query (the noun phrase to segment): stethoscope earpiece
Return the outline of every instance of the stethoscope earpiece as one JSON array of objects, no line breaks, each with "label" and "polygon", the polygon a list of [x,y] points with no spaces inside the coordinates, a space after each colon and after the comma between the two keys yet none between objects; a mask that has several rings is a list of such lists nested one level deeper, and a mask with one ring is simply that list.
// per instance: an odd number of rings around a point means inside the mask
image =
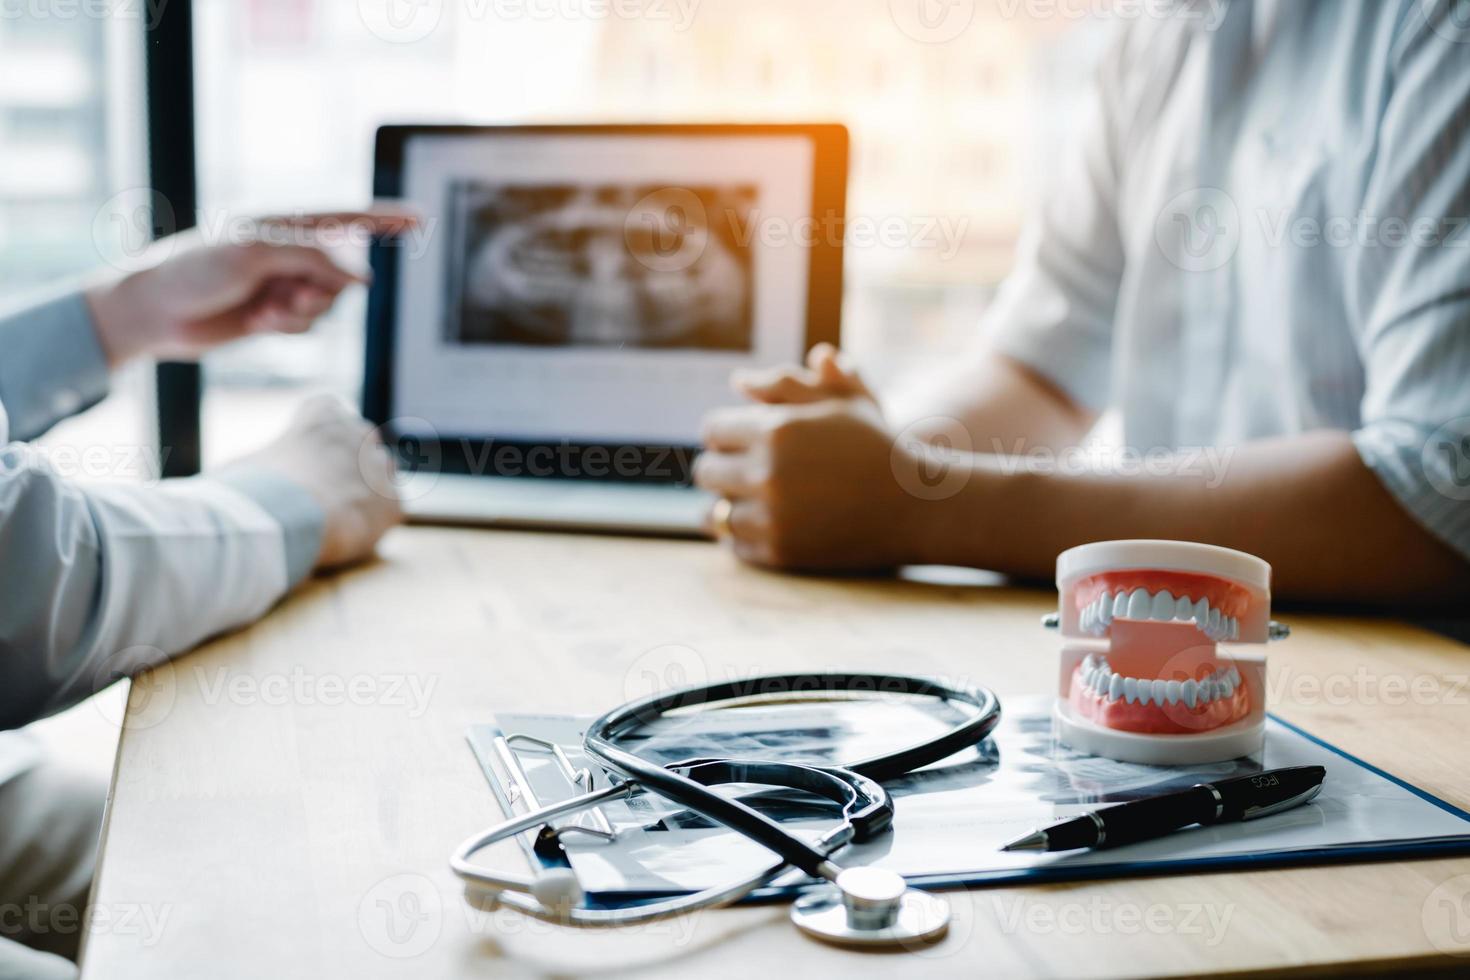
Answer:
[{"label": "stethoscope earpiece", "polygon": [[559,915],[565,917],[569,915],[570,910],[581,906],[585,895],[584,891],[574,872],[569,868],[557,868],[544,871],[534,879],[529,893],[546,908]]}]

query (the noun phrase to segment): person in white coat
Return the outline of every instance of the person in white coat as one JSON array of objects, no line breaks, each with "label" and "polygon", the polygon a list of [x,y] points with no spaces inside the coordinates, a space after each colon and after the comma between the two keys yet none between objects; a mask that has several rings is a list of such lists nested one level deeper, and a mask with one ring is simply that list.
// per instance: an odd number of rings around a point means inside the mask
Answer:
[{"label": "person in white coat", "polygon": [[24,734],[11,731],[76,703],[109,684],[263,615],[314,569],[344,565],[369,555],[383,533],[400,520],[390,457],[369,426],[337,399],[308,401],[284,436],[248,458],[201,477],[152,485],[80,485],[63,478],[27,440],[105,397],[110,371],[137,357],[187,357],[249,334],[306,331],[360,276],[337,265],[312,237],[326,223],[381,233],[404,232],[414,221],[406,214],[384,209],[261,224],[278,232],[224,245],[182,240],[161,263],[0,317],[0,978],[73,975],[106,789],[68,774],[43,759]]}]

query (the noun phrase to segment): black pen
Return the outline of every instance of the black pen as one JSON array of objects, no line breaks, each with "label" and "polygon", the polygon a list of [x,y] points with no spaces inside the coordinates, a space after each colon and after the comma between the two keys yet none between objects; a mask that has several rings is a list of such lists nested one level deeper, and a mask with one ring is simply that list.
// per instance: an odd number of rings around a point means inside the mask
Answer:
[{"label": "black pen", "polygon": [[1034,832],[1004,846],[1005,851],[1033,850],[1046,851],[1112,847],[1160,837],[1186,826],[1248,820],[1281,812],[1310,801],[1321,791],[1326,769],[1320,766],[1300,766],[1262,772],[1213,783],[1200,784],[1185,790],[1103,808]]}]

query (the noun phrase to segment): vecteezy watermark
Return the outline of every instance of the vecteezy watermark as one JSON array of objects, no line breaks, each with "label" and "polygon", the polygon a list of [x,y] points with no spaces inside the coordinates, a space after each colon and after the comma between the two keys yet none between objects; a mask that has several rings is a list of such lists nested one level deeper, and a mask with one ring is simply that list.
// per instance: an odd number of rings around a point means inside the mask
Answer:
[{"label": "vecteezy watermark", "polygon": [[1223,21],[1227,0],[1194,0],[1182,3],[1178,0],[997,0],[996,10],[1003,19],[1023,17],[1033,20],[1071,23],[1086,20],[1134,21],[1143,19],[1186,21],[1199,24],[1207,31],[1216,29]]},{"label": "vecteezy watermark", "polygon": [[8,447],[4,452],[20,454],[26,466],[41,469],[65,480],[100,480],[152,484],[161,480],[161,468],[171,451],[166,447],[161,454],[156,454],[151,447],[138,445],[94,445],[82,446],[41,444],[28,444],[22,447]]},{"label": "vecteezy watermark", "polygon": [[46,21],[109,20],[142,22],[150,30],[156,29],[170,0],[0,0],[0,21]]},{"label": "vecteezy watermark", "polygon": [[382,879],[365,893],[359,903],[357,917],[359,933],[370,948],[381,955],[397,959],[414,958],[426,952],[437,942],[443,928],[443,900],[433,881],[420,874],[405,873]]},{"label": "vecteezy watermark", "polygon": [[1188,189],[1175,195],[1161,208],[1155,223],[1155,241],[1163,257],[1175,267],[1187,272],[1209,272],[1223,267],[1233,259],[1246,239],[1264,249],[1411,249],[1422,250],[1470,247],[1470,216],[1382,214],[1363,208],[1351,213],[1304,213],[1292,207],[1258,208],[1243,215],[1235,200],[1220,188],[1207,187]]},{"label": "vecteezy watermark", "polygon": [[51,935],[70,936],[81,934],[92,936],[103,934],[136,938],[136,945],[145,948],[155,946],[162,938],[173,909],[172,903],[95,903],[83,906],[65,902],[52,903],[33,895],[20,902],[0,902],[0,937],[15,940]]},{"label": "vecteezy watermark", "polygon": [[979,462],[1006,476],[1022,474],[1073,476],[1106,475],[1125,477],[1190,477],[1199,480],[1203,489],[1216,489],[1224,482],[1236,451],[1234,447],[1162,447],[1146,450],[1129,447],[1079,446],[1058,450],[1048,446],[1029,446],[1024,438],[1008,444],[997,438],[977,452],[967,428],[955,418],[933,417],[914,422],[897,435],[892,445],[890,461],[893,474],[900,486],[913,497],[932,501],[948,499],[965,489]]},{"label": "vecteezy watermark", "polygon": [[955,40],[965,33],[974,21],[977,8],[976,0],[888,0],[890,17],[901,32],[913,40],[925,44],[944,44]]},{"label": "vecteezy watermark", "polygon": [[1204,489],[1216,489],[1223,483],[1236,451],[1234,447],[1160,447],[1148,450],[1126,447],[1078,446],[1057,450],[1044,446],[1027,448],[1026,440],[1016,440],[1008,446],[1001,439],[992,439],[989,453],[1001,472],[1008,475],[1024,472],[1036,474],[1081,476],[1089,473],[1133,477],[1147,476],[1154,477],[1182,476],[1202,479]]},{"label": "vecteezy watermark", "polygon": [[1221,268],[1233,258],[1240,244],[1242,229],[1239,211],[1233,199],[1221,189],[1208,187],[1190,189],[1177,194],[1166,203],[1155,221],[1155,242],[1166,260],[1181,270],[1193,272],[1208,272]]},{"label": "vecteezy watermark", "polygon": [[902,489],[915,498],[927,501],[946,500],[961,492],[969,482],[971,471],[965,462],[973,453],[973,444],[968,429],[956,419],[936,416],[912,422],[894,438],[890,453],[890,469]]},{"label": "vecteezy watermark", "polygon": [[766,213],[757,207],[746,210],[726,207],[712,210],[693,188],[665,187],[647,194],[629,209],[624,222],[624,242],[632,257],[651,272],[676,273],[690,269],[703,258],[714,240],[743,252],[755,244],[767,249],[837,247],[862,250],[880,248],[909,252],[932,252],[942,261],[952,261],[965,246],[972,218],[962,215],[842,215],[836,212],[796,217]]},{"label": "vecteezy watermark", "polygon": [[329,672],[312,672],[299,665],[287,672],[258,675],[238,672],[222,666],[211,671],[199,666],[193,667],[193,676],[204,703],[212,706],[227,702],[234,705],[357,707],[385,707],[404,708],[409,718],[421,718],[427,710],[439,680],[437,675],[360,673],[347,675]]},{"label": "vecteezy watermark", "polygon": [[660,188],[646,195],[631,207],[624,221],[624,242],[630,254],[641,264],[655,273],[681,272],[693,267],[707,252],[710,236],[710,216],[702,198],[691,189],[677,186]]},{"label": "vecteezy watermark", "polygon": [[98,255],[106,262],[124,270],[130,269],[141,258],[157,247],[156,243],[169,241],[179,230],[178,218],[171,201],[164,195],[145,186],[121,190],[105,201],[94,217],[92,228],[93,245]]},{"label": "vecteezy watermark", "polygon": [[[383,496],[406,501],[419,498],[430,492],[443,472],[474,476],[520,477],[675,482],[690,480],[693,455],[685,448],[662,446],[641,447],[578,444],[565,440],[555,443],[533,444],[441,437],[433,423],[420,418],[396,417],[364,438],[358,449],[359,471],[369,489]],[[384,475],[380,462],[386,444],[397,465],[394,470]]]},{"label": "vecteezy watermark", "polygon": [[670,691],[689,686],[707,684],[709,677],[709,664],[699,652],[688,646],[670,643],[652,648],[638,655],[629,665],[625,672],[623,690],[625,701],[630,702],[651,695]]},{"label": "vecteezy watermark", "polygon": [[1425,443],[1421,452],[1421,464],[1425,477],[1437,492],[1454,501],[1470,501],[1470,417],[1461,417],[1448,422],[1435,431]]},{"label": "vecteezy watermark", "polygon": [[[377,427],[366,434],[358,448],[358,464],[359,472],[368,488],[383,498],[405,502],[420,498],[432,491],[443,468],[442,446],[435,427],[429,421],[414,417],[399,417],[386,426]],[[383,465],[386,453],[389,465]]]},{"label": "vecteezy watermark", "polygon": [[1421,922],[1426,936],[1438,951],[1453,956],[1470,957],[1470,875],[1461,874],[1450,878],[1436,886],[1425,899],[1421,911]]},{"label": "vecteezy watermark", "polygon": [[435,33],[451,12],[456,23],[494,21],[505,23],[521,21],[641,21],[669,24],[674,31],[685,32],[693,25],[701,0],[358,0],[359,18],[369,32],[381,40],[396,44],[411,44],[425,40]]},{"label": "vecteezy watermark", "polygon": [[153,727],[165,720],[171,713],[177,698],[177,680],[175,668],[161,648],[147,645],[139,645],[126,648],[101,659],[93,673],[91,689],[94,693],[101,692],[121,680],[132,678],[127,702],[119,702],[107,697],[91,699],[97,710],[110,725],[120,728],[126,723],[128,728],[135,731]]},{"label": "vecteezy watermark", "polygon": [[1257,214],[1262,240],[1268,248],[1279,248],[1287,244],[1300,248],[1373,248],[1396,249],[1410,247],[1418,249],[1463,248],[1470,246],[1470,220],[1463,216],[1425,216],[1377,215],[1363,208],[1352,215],[1331,215],[1323,216],[1295,213],[1290,207],[1272,210],[1262,209]]},{"label": "vecteezy watermark", "polygon": [[1420,0],[1420,12],[1435,33],[1453,43],[1461,44],[1470,42],[1470,0]]},{"label": "vecteezy watermark", "polygon": [[1470,706],[1470,674],[1382,673],[1360,666],[1350,673],[1340,672],[1323,675],[1294,672],[1289,664],[1270,674],[1267,680],[1267,702],[1271,704],[1288,703],[1345,707],[1372,705],[1394,706]]},{"label": "vecteezy watermark", "polygon": [[445,0],[358,0],[358,16],[366,29],[380,40],[397,44],[412,44],[425,40],[437,30],[444,16]]},{"label": "vecteezy watermark", "polygon": [[1001,930],[1010,936],[1020,933],[1036,936],[1072,935],[1100,936],[1105,935],[1169,935],[1202,936],[1206,947],[1214,948],[1224,941],[1235,911],[1235,903],[1142,903],[1113,901],[1098,897],[1085,901],[1053,901],[992,896],[992,906]]}]

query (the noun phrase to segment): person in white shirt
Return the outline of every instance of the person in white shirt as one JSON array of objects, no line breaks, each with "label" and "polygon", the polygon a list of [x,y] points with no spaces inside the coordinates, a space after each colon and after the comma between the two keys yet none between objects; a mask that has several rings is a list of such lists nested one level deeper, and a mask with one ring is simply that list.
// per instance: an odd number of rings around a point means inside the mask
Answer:
[{"label": "person in white shirt", "polygon": [[368,425],[336,399],[309,401],[283,436],[250,457],[198,478],[145,485],[79,485],[58,476],[41,453],[24,443],[106,395],[109,372],[136,357],[187,357],[249,334],[304,332],[362,277],[339,266],[312,241],[313,231],[328,222],[389,235],[409,229],[413,217],[387,208],[262,224],[294,233],[259,235],[250,241],[209,247],[186,239],[161,264],[0,317],[0,977],[69,976],[81,930],[57,925],[81,922],[106,789],[75,778],[44,762],[23,734],[7,733],[86,698],[107,685],[261,616],[313,570],[343,565],[368,556],[383,533],[401,519],[389,455]]},{"label": "person in white shirt", "polygon": [[[1087,541],[1122,538],[1179,538],[1230,546],[1270,560],[1280,596],[1382,604],[1461,600],[1470,586],[1470,25],[1455,0],[1230,0],[1224,6],[1179,1],[1163,16],[1126,18],[1104,58],[1075,145],[1023,239],[1015,268],[986,317],[981,353],[928,384],[913,405],[881,404],[829,348],[815,352],[808,368],[742,377],[739,385],[759,403],[712,415],[695,479],[724,498],[717,521],[743,558],[779,568],[824,569],[955,563],[1045,579],[1062,549]],[[1078,450],[1106,409],[1121,416],[1123,450],[1096,458]]]}]

